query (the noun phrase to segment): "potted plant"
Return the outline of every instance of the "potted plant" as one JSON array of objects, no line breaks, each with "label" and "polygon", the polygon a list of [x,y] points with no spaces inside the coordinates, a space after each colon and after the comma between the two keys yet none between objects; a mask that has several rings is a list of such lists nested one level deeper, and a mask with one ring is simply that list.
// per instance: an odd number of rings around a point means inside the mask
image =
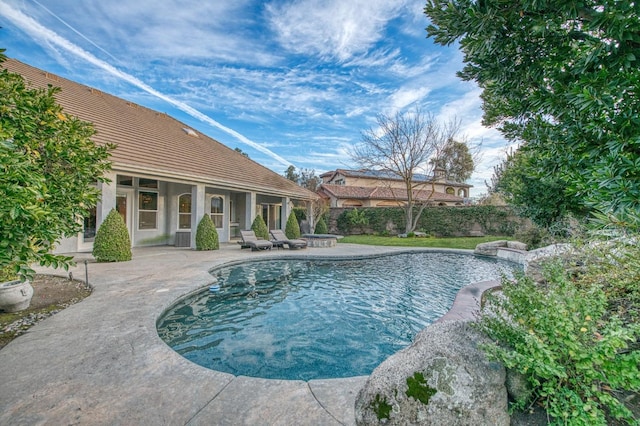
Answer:
[{"label": "potted plant", "polygon": [[29,280],[20,280],[19,275],[15,273],[15,267],[12,265],[0,270],[0,310],[7,312],[16,312],[25,309],[29,306],[34,291]]},{"label": "potted plant", "polygon": [[[28,87],[21,75],[0,68],[0,109],[3,113],[0,128],[0,221],[0,287],[7,293],[28,296],[34,290],[28,285],[15,284],[30,281],[35,273],[31,264],[67,268],[73,264],[71,257],[53,253],[54,246],[61,238],[75,236],[82,230],[82,220],[97,203],[99,192],[94,183],[107,181],[103,176],[110,168],[109,158],[113,145],[97,145],[91,138],[95,132],[92,125],[65,113],[55,100],[58,88],[36,89]],[[2,309],[24,309],[29,303],[18,302]],[[0,49],[0,63],[5,60],[4,49]]]}]

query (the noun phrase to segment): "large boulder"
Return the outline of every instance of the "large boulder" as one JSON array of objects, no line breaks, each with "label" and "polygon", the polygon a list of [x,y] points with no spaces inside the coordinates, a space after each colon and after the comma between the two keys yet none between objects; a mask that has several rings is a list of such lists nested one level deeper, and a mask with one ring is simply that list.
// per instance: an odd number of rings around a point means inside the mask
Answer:
[{"label": "large boulder", "polygon": [[507,240],[498,240],[496,241],[482,243],[478,244],[475,248],[474,253],[479,255],[492,256],[497,256],[497,249],[503,247],[507,247]]},{"label": "large boulder", "polygon": [[509,425],[510,420],[507,410],[507,393],[505,385],[505,369],[501,364],[488,361],[478,345],[485,339],[466,322],[447,321],[433,324],[419,333],[412,345],[393,355],[376,368],[356,398],[356,424],[364,425]]}]

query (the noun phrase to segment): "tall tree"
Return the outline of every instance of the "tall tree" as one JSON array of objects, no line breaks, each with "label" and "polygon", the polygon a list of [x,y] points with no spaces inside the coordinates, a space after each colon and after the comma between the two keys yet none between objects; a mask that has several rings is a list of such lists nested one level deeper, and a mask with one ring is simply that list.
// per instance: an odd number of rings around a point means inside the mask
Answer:
[{"label": "tall tree", "polygon": [[458,182],[464,182],[470,178],[475,168],[475,164],[473,156],[467,144],[452,139],[448,142],[437,158],[432,159],[432,164],[436,167],[444,170],[447,179]]},{"label": "tall tree", "polygon": [[284,176],[288,179],[296,183],[298,183],[299,178],[299,174],[296,171],[296,170],[295,166],[291,165],[285,170]]},{"label": "tall tree", "polygon": [[568,184],[566,193],[575,200],[583,200],[594,209],[616,217],[631,226],[640,226],[640,4],[635,0],[551,0],[542,2],[535,0],[498,1],[492,0],[428,0],[424,11],[432,21],[426,31],[438,44],[449,45],[457,41],[464,55],[465,66],[458,74],[463,80],[475,80],[483,90],[484,124],[497,126],[507,138],[523,141],[537,158],[536,163],[540,173],[559,176]]},{"label": "tall tree", "polygon": [[297,172],[295,166],[291,165],[285,170],[284,176],[288,179],[309,190],[315,193],[320,183],[320,179],[317,175],[314,169],[300,169],[300,172]]},{"label": "tall tree", "polygon": [[316,173],[314,169],[308,169],[302,168],[300,171],[298,182],[300,186],[304,187],[313,192],[316,192],[320,183],[320,178]]},{"label": "tall tree", "polygon": [[[9,269],[23,279],[29,278],[34,272],[29,264],[36,262],[42,265],[67,266],[71,263],[71,258],[50,253],[55,243],[62,238],[76,235],[82,228],[82,220],[97,203],[99,192],[94,183],[105,181],[104,174],[110,167],[109,156],[113,145],[98,146],[90,139],[94,132],[93,126],[65,113],[57,103],[54,96],[60,89],[50,87],[46,89],[32,89],[27,87],[22,76],[2,68],[0,75],[0,222],[0,269]],[[6,59],[0,49],[0,63]]]},{"label": "tall tree", "polygon": [[[430,188],[432,195],[434,188],[434,180],[416,179],[417,175],[432,176],[434,163],[430,161],[433,157],[438,158],[448,141],[454,139],[459,129],[459,124],[456,120],[441,124],[430,114],[426,114],[419,110],[415,110],[405,114],[397,113],[391,116],[382,114],[377,116],[377,127],[368,129],[362,133],[362,142],[354,147],[351,154],[352,160],[365,169],[384,171],[402,181],[406,192],[406,200],[404,204],[406,232],[412,232],[416,227],[421,214],[429,202],[417,197],[419,191],[424,191]],[[414,212],[415,206],[419,207],[418,211]]]}]

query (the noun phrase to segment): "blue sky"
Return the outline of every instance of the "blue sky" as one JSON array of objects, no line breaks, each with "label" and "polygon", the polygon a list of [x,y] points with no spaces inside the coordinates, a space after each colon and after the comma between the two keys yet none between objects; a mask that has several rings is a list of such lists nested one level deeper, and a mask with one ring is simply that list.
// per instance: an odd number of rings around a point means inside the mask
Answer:
[{"label": "blue sky", "polygon": [[463,82],[454,74],[462,68],[462,55],[455,47],[443,48],[426,38],[427,17],[423,13],[424,2],[403,0],[286,0],[264,1],[236,0],[197,1],[142,0],[118,2],[99,0],[0,0],[0,47],[7,48],[7,55],[26,63],[173,116],[230,147],[243,149],[252,159],[282,175],[289,165],[315,170],[318,174],[338,168],[355,168],[348,155],[350,147],[360,142],[362,132],[376,126],[375,114],[393,114],[418,107],[444,121],[455,118],[462,122],[462,134],[470,143],[482,143],[482,156],[469,183],[475,186],[472,197],[486,192],[484,181],[490,179],[493,167],[503,156],[507,143],[496,130],[482,127],[480,91],[474,83]]}]

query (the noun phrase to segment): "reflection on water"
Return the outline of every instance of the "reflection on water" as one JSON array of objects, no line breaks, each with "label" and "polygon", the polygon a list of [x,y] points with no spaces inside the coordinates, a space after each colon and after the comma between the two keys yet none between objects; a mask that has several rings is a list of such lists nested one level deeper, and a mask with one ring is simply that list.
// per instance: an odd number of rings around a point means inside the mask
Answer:
[{"label": "reflection on water", "polygon": [[206,290],[178,303],[161,318],[158,327],[159,336],[175,350],[192,361],[209,368],[234,374],[254,377],[307,380],[367,375],[388,356],[409,344],[417,332],[447,312],[460,288],[474,282],[498,278],[503,274],[510,275],[517,266],[507,262],[461,254],[425,252],[393,255],[363,260],[276,260],[249,262],[243,265],[221,268],[212,273],[220,289],[214,292]]}]

